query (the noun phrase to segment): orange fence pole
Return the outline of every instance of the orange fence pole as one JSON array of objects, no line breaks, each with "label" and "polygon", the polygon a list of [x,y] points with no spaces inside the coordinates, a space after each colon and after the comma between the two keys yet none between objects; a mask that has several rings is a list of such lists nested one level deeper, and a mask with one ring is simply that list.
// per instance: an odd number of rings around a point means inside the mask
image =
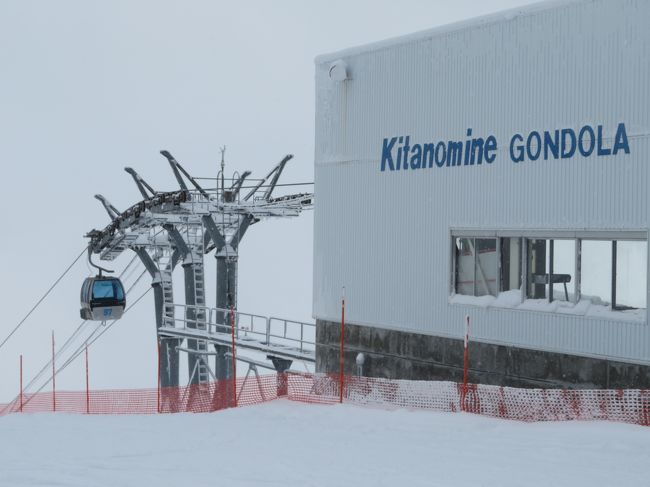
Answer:
[{"label": "orange fence pole", "polygon": [[157,368],[157,412],[160,413],[161,411],[161,381],[160,377],[161,367],[161,353],[160,338],[157,341],[157,355],[158,359]]},{"label": "orange fence pole", "polygon": [[463,389],[461,405],[461,409],[465,411],[465,400],[467,392],[468,378],[469,353],[468,348],[469,341],[470,319],[469,315],[466,315],[465,320],[466,327],[466,331],[464,341],[464,353],[463,376]]},{"label": "orange fence pole", "polygon": [[342,300],[341,305],[341,327],[340,350],[340,393],[339,402],[342,403],[343,401],[344,387],[345,378],[344,373],[344,349],[345,327],[345,288],[343,288]]},{"label": "orange fence pole", "polygon": [[23,357],[21,353],[20,358],[20,412],[23,412]]},{"label": "orange fence pole", "polygon": [[231,330],[232,352],[232,373],[233,395],[233,407],[237,407],[237,395],[236,386],[237,382],[236,365],[235,335],[235,326],[234,309],[232,304],[230,308],[231,322]]},{"label": "orange fence pole", "polygon": [[55,366],[55,344],[54,333],[52,329],[51,339],[52,341],[52,390],[53,408],[53,412],[56,412],[56,397]]},{"label": "orange fence pole", "polygon": [[89,371],[88,352],[88,348],[86,344],[85,351],[85,367],[86,389],[86,413],[89,414],[90,407],[89,384]]}]

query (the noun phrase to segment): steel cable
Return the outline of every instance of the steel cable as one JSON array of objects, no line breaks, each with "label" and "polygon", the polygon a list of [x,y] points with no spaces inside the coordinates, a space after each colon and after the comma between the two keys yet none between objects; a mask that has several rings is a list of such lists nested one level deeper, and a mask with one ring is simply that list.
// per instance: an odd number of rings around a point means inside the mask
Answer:
[{"label": "steel cable", "polygon": [[[56,360],[69,346],[77,336],[82,326],[88,321],[84,319],[69,337],[64,344],[42,368],[23,389],[23,394],[36,382],[40,379],[43,374],[51,365],[53,360]],[[87,246],[76,258],[56,281],[46,293],[36,304],[4,341],[0,344],[0,348],[4,344],[31,314],[65,275],[87,250]],[[119,276],[120,280],[127,272],[138,256],[136,254],[122,271]],[[129,288],[126,292],[127,295],[138,283],[147,271],[146,268]],[[130,306],[125,309],[125,313],[141,300],[146,295],[150,289],[136,299]],[[107,331],[116,322],[113,321],[94,339],[89,343],[93,343]],[[100,327],[99,325],[84,341],[83,346],[85,347]],[[18,396],[0,411],[0,416],[18,400]],[[83,351],[83,347],[78,347],[73,354],[73,360]],[[38,389],[37,394],[53,379],[49,378],[47,382]],[[70,360],[69,358],[59,370],[61,370],[69,364]],[[129,279],[138,266],[133,268],[127,277]],[[153,235],[154,238],[165,229],[161,229]],[[59,372],[56,370],[55,375]]]},{"label": "steel cable", "polygon": [[[60,357],[60,356],[76,338],[82,327],[88,320],[82,320],[78,326],[72,334],[68,338],[65,342],[54,355],[55,360]],[[41,377],[44,372],[48,370],[52,362],[51,358],[42,368],[32,379],[23,390],[24,392],[30,387]],[[132,263],[138,256],[134,256],[134,257],[131,261],[122,272],[119,277],[121,279],[123,275]],[[137,283],[142,276],[142,274],[130,287],[127,291],[127,294]]]},{"label": "steel cable", "polygon": [[[99,325],[91,334],[75,351],[59,368],[57,368],[54,374],[56,376],[71,364],[77,357],[83,353],[86,347],[91,345],[100,338],[119,320],[116,320],[105,326],[101,332],[95,338],[94,336],[97,331],[102,328]],[[35,392],[31,393],[27,399],[23,403],[23,407],[34,397],[40,392],[52,381],[52,377],[49,377],[47,381],[38,388]],[[143,293],[126,309],[124,313],[133,308],[151,289],[150,287]],[[9,404],[11,405],[15,404],[17,400],[17,397]],[[145,270],[142,275],[146,274]]]},{"label": "steel cable", "polygon": [[[54,355],[55,360],[65,351],[77,336],[82,327],[88,320],[83,320],[62,346]],[[44,372],[48,370],[52,363],[52,359],[50,359],[22,390],[23,394],[36,382],[40,379]],[[72,355],[76,358],[88,342],[101,327],[99,324],[84,341],[82,346],[78,347]],[[127,295],[138,283],[147,271],[145,269],[126,292]],[[0,413],[0,415],[17,402],[19,395],[9,402]],[[133,307],[138,302],[139,302],[150,289],[135,300],[133,304],[126,308],[125,313]],[[110,328],[116,321],[112,321],[91,343],[92,343]],[[51,382],[51,377],[33,394],[36,394]],[[69,358],[59,370],[55,371],[55,376],[61,370],[69,364],[70,360]],[[123,271],[122,275],[137,257],[136,255]],[[24,401],[23,405],[27,404]]]},{"label": "steel cable", "polygon": [[[60,368],[56,370],[55,374],[57,374],[63,370],[71,363],[84,351],[85,347],[90,346],[100,338],[104,334],[116,323],[121,320],[115,320],[103,328],[102,332],[93,338],[96,331],[94,332],[84,341],[83,346],[78,347],[76,351],[73,354]],[[145,292],[140,295],[125,311],[124,313],[128,312],[132,308],[152,289],[148,288]],[[46,383],[43,387],[45,387]]]},{"label": "steel cable", "polygon": [[88,250],[86,246],[82,251],[65,270],[56,280],[45,293],[36,303],[30,310],[20,321],[14,328],[5,338],[0,344],[0,350],[14,334],[31,315],[45,299],[61,280],[70,270],[82,256]]}]

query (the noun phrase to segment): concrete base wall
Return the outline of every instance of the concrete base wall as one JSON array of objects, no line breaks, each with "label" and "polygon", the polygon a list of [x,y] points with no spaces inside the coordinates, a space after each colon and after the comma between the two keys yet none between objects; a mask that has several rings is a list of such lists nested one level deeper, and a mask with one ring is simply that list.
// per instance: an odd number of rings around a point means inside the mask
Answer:
[{"label": "concrete base wall", "polygon": [[[477,342],[470,342],[470,357],[469,382],[517,387],[570,388],[650,388],[650,367],[628,363]],[[463,340],[388,330],[346,323],[345,350],[345,373],[353,375],[358,373],[355,360],[358,353],[363,352],[365,356],[362,375],[394,379],[462,381],[463,369]],[[337,373],[339,368],[340,323],[316,320],[316,372]]]}]

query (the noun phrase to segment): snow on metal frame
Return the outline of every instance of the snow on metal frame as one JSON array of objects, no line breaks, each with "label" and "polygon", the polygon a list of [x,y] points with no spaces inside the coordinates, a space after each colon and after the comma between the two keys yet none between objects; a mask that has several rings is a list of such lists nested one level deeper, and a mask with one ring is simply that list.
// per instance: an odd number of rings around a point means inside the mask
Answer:
[{"label": "snow on metal frame", "polygon": [[[647,324],[548,313],[473,307],[449,303],[450,237],[451,228],[553,230],[648,230],[650,94],[647,88],[650,66],[645,60],[650,49],[650,3],[643,0],[596,0],[545,4],[325,56],[316,59],[315,237],[313,315],[320,319],[338,321],[341,287],[346,286],[348,320],[352,323],[461,339],[463,316],[471,310],[476,340],[650,364],[650,330]],[[382,140],[409,135],[412,143],[464,140],[468,128],[479,138],[494,135],[499,144],[492,164],[381,172]],[[611,144],[619,123],[625,123],[630,152],[607,156],[573,157],[512,163],[508,144],[514,134],[560,130],[603,125],[605,143]],[[345,61],[349,79],[335,82],[327,76],[332,59]]]}]

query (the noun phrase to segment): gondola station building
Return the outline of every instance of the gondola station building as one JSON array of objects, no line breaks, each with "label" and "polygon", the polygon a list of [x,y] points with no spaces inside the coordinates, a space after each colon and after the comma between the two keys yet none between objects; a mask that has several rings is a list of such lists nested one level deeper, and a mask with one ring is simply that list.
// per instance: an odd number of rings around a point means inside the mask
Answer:
[{"label": "gondola station building", "polygon": [[465,316],[470,318],[470,381],[530,387],[609,388],[650,388],[650,327],[647,316],[650,155],[650,2],[643,0],[589,0],[548,2],[319,57],[316,61],[315,231],[313,314],[317,321],[317,372],[338,372],[342,293],[346,298],[346,372],[386,378],[459,380],[462,375]]}]

